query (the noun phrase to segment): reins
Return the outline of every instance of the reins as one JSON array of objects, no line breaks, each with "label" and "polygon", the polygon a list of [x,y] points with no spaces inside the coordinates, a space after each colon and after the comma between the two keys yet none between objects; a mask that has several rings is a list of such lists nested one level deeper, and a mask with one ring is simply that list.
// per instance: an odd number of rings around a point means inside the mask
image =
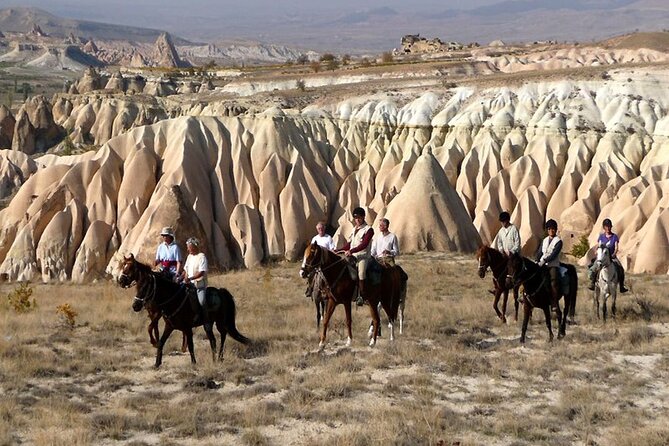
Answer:
[{"label": "reins", "polygon": [[[521,280],[517,280],[512,276],[507,273],[507,277],[512,279],[514,288],[516,286],[523,285],[530,280],[539,274],[543,272],[540,266],[537,271],[533,273],[528,277]],[[531,298],[537,295],[541,290],[544,286],[546,282],[546,275],[544,274],[541,282],[537,288],[532,292],[529,293],[525,292],[525,296],[532,307],[536,307],[532,301]],[[527,271],[526,260],[522,258],[521,262],[523,267],[522,268],[518,275],[522,275],[523,271]],[[527,287],[524,288],[527,290]]]}]

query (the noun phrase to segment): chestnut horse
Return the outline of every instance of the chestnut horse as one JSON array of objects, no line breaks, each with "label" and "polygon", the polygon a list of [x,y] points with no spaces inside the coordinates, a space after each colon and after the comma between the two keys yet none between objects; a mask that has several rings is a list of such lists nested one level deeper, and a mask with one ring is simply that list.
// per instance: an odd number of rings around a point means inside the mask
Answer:
[{"label": "chestnut horse", "polygon": [[[319,268],[326,282],[326,294],[328,299],[323,322],[323,329],[320,337],[319,350],[324,348],[330,319],[337,305],[342,304],[345,308],[347,332],[348,336],[346,345],[350,346],[352,340],[351,321],[351,304],[357,285],[357,280],[352,279],[348,269],[349,265],[348,260],[320,246],[316,243],[311,243],[305,250],[300,275],[304,278],[315,269]],[[380,302],[389,319],[390,333],[390,340],[394,339],[394,324],[397,317],[403,277],[400,268],[396,267],[384,268],[381,274],[381,282],[377,285],[373,285],[367,280],[364,296],[369,306],[371,314],[373,327],[369,335],[370,339],[369,343],[370,347],[375,345],[380,324],[380,320],[377,306]]]},{"label": "chestnut horse", "polygon": [[216,338],[213,332],[214,322],[221,336],[218,360],[222,359],[224,345],[227,334],[240,343],[249,344],[249,340],[238,332],[235,322],[236,307],[232,296],[226,289],[207,288],[208,299],[215,293],[221,299],[218,305],[208,311],[211,319],[194,325],[195,311],[194,307],[195,291],[190,287],[177,284],[166,278],[160,273],[152,271],[150,267],[137,261],[132,254],[121,261],[121,273],[118,278],[119,285],[124,288],[128,288],[135,284],[137,293],[132,306],[133,310],[137,312],[148,306],[155,306],[162,312],[165,323],[164,331],[158,343],[155,367],[159,368],[162,362],[163,347],[174,329],[182,331],[186,337],[192,364],[196,363],[194,352],[192,327],[202,325],[209,340],[213,359],[216,360]]},{"label": "chestnut horse", "polygon": [[[524,289],[523,303],[524,311],[520,342],[524,344],[529,319],[533,308],[543,309],[546,320],[546,324],[549,332],[549,341],[553,340],[553,333],[551,325],[551,312],[552,290],[548,269],[539,265],[531,260],[513,253],[508,259],[506,284],[509,288],[523,285]],[[566,336],[566,323],[568,314],[573,315],[574,308],[576,303],[577,283],[577,272],[573,265],[561,263],[561,267],[567,268],[569,280],[569,292],[560,296],[564,298],[564,313],[557,304],[557,320],[559,325],[558,340]]]},{"label": "chestnut horse", "polygon": [[[492,279],[494,287],[494,298],[493,307],[498,317],[503,323],[507,323],[506,316],[506,312],[509,290],[506,285],[506,278],[508,258],[501,252],[487,245],[481,245],[477,251],[478,267],[478,274],[480,278],[484,279],[488,268],[492,273]],[[515,305],[514,321],[518,321],[518,314],[519,304],[518,297],[519,285],[513,288],[514,305]],[[503,294],[502,309],[501,313],[498,307],[499,299]]]}]

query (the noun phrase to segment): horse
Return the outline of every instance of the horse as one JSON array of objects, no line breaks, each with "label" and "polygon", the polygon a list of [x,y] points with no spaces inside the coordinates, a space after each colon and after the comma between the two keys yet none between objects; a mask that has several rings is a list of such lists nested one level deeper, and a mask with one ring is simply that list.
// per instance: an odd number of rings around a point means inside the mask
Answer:
[{"label": "horse", "polygon": [[[358,282],[352,278],[349,272],[349,263],[347,259],[321,247],[315,242],[306,247],[300,272],[301,277],[305,277],[318,267],[325,278],[326,286],[327,303],[319,345],[319,351],[324,348],[330,319],[337,305],[343,304],[346,314],[346,324],[348,336],[346,346],[350,346],[352,341],[351,320],[351,304]],[[369,280],[365,287],[365,294],[371,313],[373,328],[370,335],[369,346],[375,346],[380,322],[377,306],[380,302],[389,319],[390,339],[394,341],[394,326],[400,301],[400,293],[402,277],[399,267],[383,268],[380,285],[372,285]]]},{"label": "horse", "polygon": [[[526,334],[528,322],[533,308],[543,309],[546,320],[546,325],[549,332],[549,341],[553,340],[550,309],[552,294],[550,279],[547,269],[518,254],[512,254],[509,258],[507,265],[506,287],[510,288],[523,285],[525,290],[523,298],[524,308],[523,321],[520,342],[525,343]],[[564,300],[564,313],[558,305],[556,313],[559,326],[558,339],[563,338],[566,334],[566,323],[568,314],[572,314],[576,302],[577,282],[577,275],[575,266],[561,263],[561,266],[567,268],[569,280],[569,292],[562,296]]]},{"label": "horse", "polygon": [[[508,259],[503,253],[487,245],[481,245],[477,251],[478,267],[478,274],[481,279],[485,278],[487,270],[490,269],[492,273],[492,277],[494,288],[494,298],[493,307],[498,317],[503,323],[507,323],[506,316],[506,311],[509,292],[505,279]],[[515,308],[514,319],[517,323],[518,317],[519,302],[518,297],[519,286],[514,286],[513,291]],[[502,309],[501,313],[498,307],[499,299],[503,294]]]},{"label": "horse", "polygon": [[160,273],[152,271],[149,266],[137,261],[132,254],[121,261],[121,272],[118,278],[119,285],[124,288],[128,288],[135,284],[137,292],[132,307],[135,312],[139,312],[144,308],[154,306],[161,310],[166,325],[157,346],[155,368],[159,368],[162,362],[163,350],[164,346],[172,332],[176,329],[182,331],[186,337],[187,345],[192,364],[196,363],[194,352],[192,327],[202,325],[209,341],[212,352],[212,359],[216,361],[216,338],[213,332],[213,323],[215,323],[221,337],[218,360],[222,360],[224,344],[228,333],[234,339],[243,344],[249,344],[250,340],[237,331],[235,321],[236,309],[233,297],[225,288],[216,289],[211,287],[207,289],[208,299],[215,292],[220,299],[220,305],[207,311],[211,320],[201,321],[194,326],[193,322],[196,314],[193,303],[196,298],[193,290],[186,286],[177,284],[166,278]]},{"label": "horse", "polygon": [[602,309],[602,315],[604,323],[606,322],[607,312],[607,301],[610,296],[612,298],[611,313],[615,320],[616,308],[616,303],[617,291],[619,283],[616,265],[613,263],[609,249],[604,244],[600,244],[596,252],[596,256],[594,264],[595,271],[598,271],[596,285],[594,293],[594,305],[598,320],[600,317],[600,295],[603,296]]}]

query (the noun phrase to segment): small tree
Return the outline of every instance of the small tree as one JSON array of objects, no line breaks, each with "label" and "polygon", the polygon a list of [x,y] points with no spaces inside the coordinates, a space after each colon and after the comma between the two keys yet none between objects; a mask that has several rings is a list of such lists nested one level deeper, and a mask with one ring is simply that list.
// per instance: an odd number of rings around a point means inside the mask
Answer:
[{"label": "small tree", "polygon": [[387,52],[382,53],[381,58],[382,62],[385,63],[392,63],[394,60],[393,56],[391,52],[387,51]]},{"label": "small tree", "polygon": [[349,54],[344,54],[342,57],[342,65],[346,66],[347,65],[350,63],[351,57]]},{"label": "small tree", "polygon": [[329,53],[323,53],[325,54],[321,55],[319,60],[322,62],[327,62],[335,60],[336,58],[333,54]]},{"label": "small tree", "polygon": [[304,80],[302,79],[298,79],[296,82],[296,88],[301,91],[304,92],[306,89],[306,85]]},{"label": "small tree", "polygon": [[296,60],[296,64],[297,63],[301,65],[304,65],[309,61],[308,56],[304,54],[300,54]]},{"label": "small tree", "polygon": [[578,243],[574,244],[571,251],[571,255],[577,258],[581,258],[586,255],[590,248],[587,235],[582,235],[579,239]]},{"label": "small tree", "polygon": [[313,61],[310,65],[310,66],[314,73],[320,72],[321,66],[320,62],[316,61]]},{"label": "small tree", "polygon": [[326,62],[326,66],[327,70],[333,71],[339,68],[339,62],[335,59],[331,59],[333,60],[329,60]]}]

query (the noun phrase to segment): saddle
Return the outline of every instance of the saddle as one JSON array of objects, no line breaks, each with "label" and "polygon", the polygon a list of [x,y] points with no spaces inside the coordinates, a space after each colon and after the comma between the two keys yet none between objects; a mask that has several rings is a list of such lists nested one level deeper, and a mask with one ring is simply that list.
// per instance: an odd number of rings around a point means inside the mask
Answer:
[{"label": "saddle", "polygon": [[[214,287],[207,287],[205,297],[205,308],[207,312],[217,312],[221,307],[222,301],[218,293],[218,289]],[[199,308],[199,302],[197,296],[197,292],[196,287],[190,284],[186,286],[186,291],[189,300],[193,308]]]}]

